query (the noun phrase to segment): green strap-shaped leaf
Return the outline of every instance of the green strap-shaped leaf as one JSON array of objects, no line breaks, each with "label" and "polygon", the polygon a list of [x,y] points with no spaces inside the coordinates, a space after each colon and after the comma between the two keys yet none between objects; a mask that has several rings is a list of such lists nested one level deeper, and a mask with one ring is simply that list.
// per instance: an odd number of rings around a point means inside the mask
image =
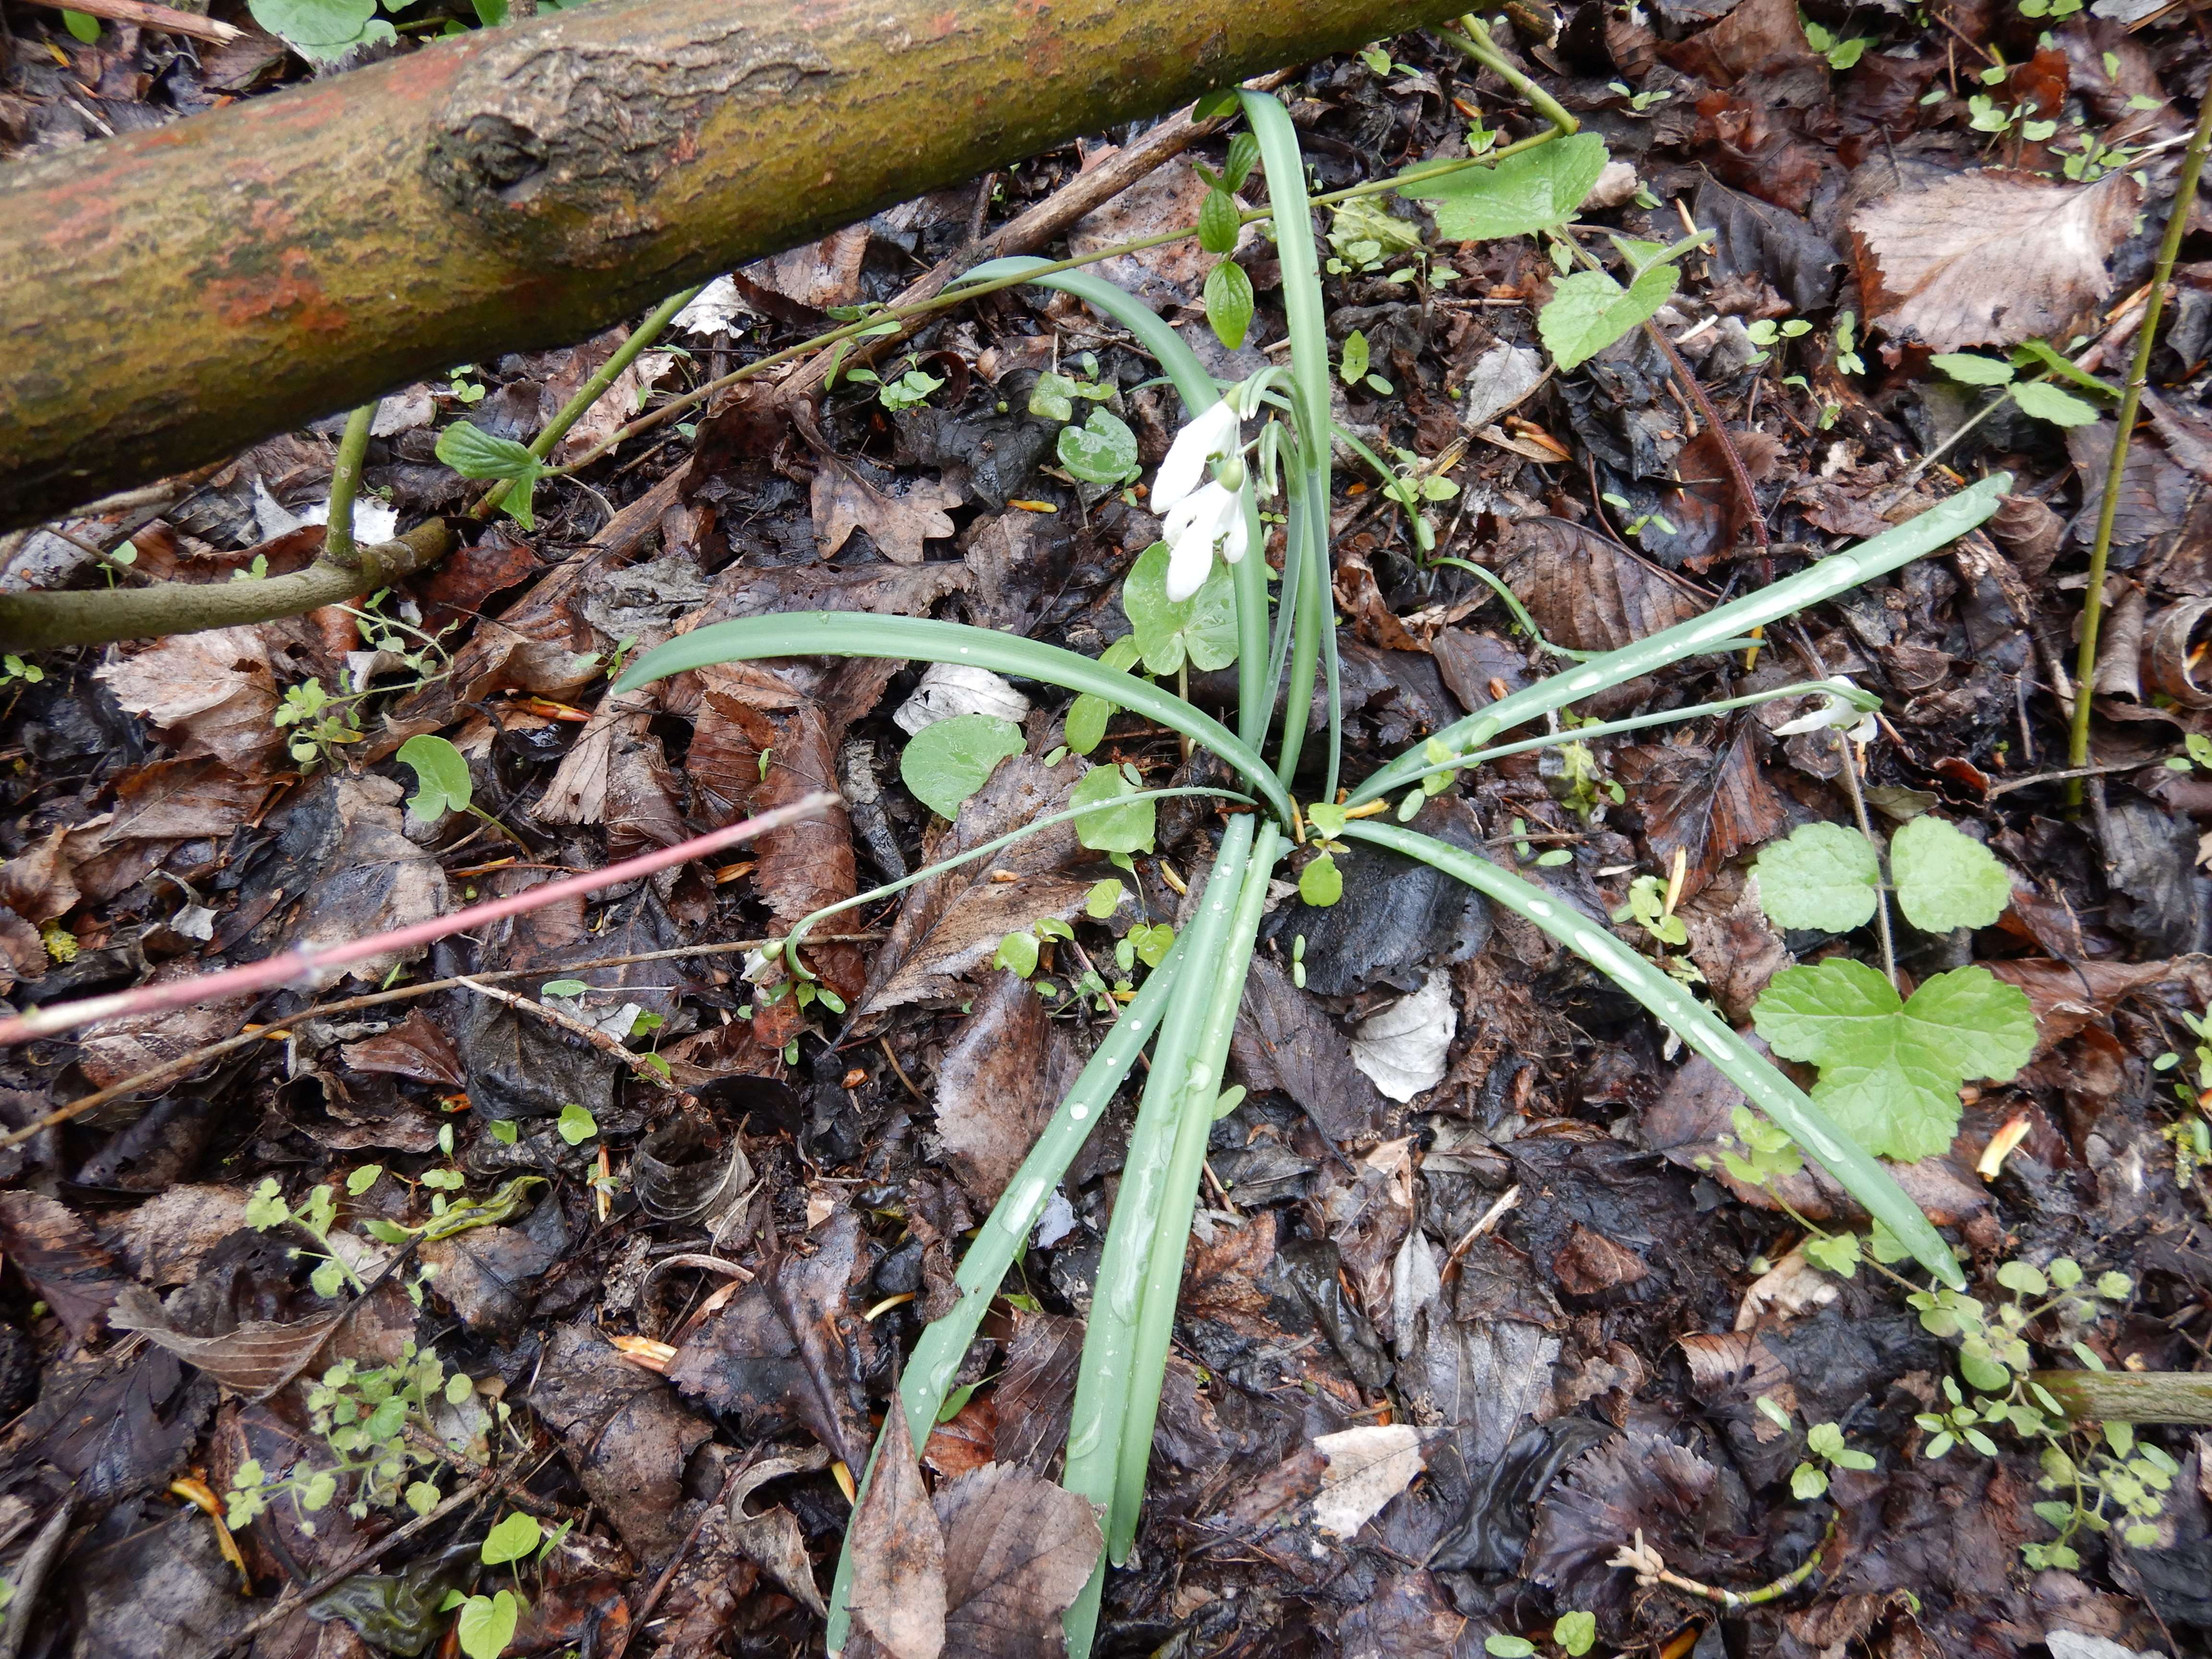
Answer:
[{"label": "green strap-shaped leaf", "polygon": [[1895,1237],[1923,1267],[1954,1289],[1966,1283],[1952,1251],[1886,1169],[1846,1136],[1818,1106],[1687,991],[1587,916],[1480,857],[1425,835],[1363,820],[1345,824],[1344,838],[1369,842],[1421,860],[1472,886],[1542,930],[1626,990],[1724,1074],[1755,1106],[1825,1167],[1863,1207]]},{"label": "green strap-shaped leaf", "polygon": [[[1437,733],[1437,740],[1454,750],[1468,750],[1498,734],[1602,690],[1707,651],[1947,545],[1990,517],[2011,486],[2011,474],[2000,472],[1856,547],[1820,560],[1802,572],[1693,619],[1516,692]],[[1350,796],[1353,805],[1394,792],[1429,763],[1417,748],[1369,777]]]},{"label": "green strap-shaped leaf", "polygon": [[872,657],[961,664],[1017,675],[1095,695],[1139,713],[1212,750],[1242,774],[1283,823],[1294,820],[1291,799],[1258,753],[1218,721],[1158,686],[1056,647],[963,625],[927,619],[820,611],[803,611],[734,620],[701,628],[657,647],[630,667],[614,689],[623,692],[680,672],[732,660],[814,655]]}]

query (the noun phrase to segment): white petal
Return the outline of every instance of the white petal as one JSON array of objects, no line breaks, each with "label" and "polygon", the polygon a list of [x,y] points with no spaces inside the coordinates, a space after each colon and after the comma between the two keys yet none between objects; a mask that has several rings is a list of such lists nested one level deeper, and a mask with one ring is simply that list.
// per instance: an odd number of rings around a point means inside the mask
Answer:
[{"label": "white petal", "polygon": [[1248,549],[1248,528],[1241,501],[1232,496],[1232,514],[1223,538],[1220,548],[1221,556],[1226,562],[1232,565],[1241,562]]},{"label": "white petal", "polygon": [[1224,400],[1184,423],[1157,473],[1150,500],[1154,512],[1164,512],[1184,500],[1201,485],[1209,461],[1234,449],[1239,433],[1239,424],[1234,410]]},{"label": "white petal", "polygon": [[1193,531],[1171,542],[1170,563],[1164,583],[1165,596],[1172,603],[1181,603],[1194,596],[1203,586],[1211,572],[1212,556],[1211,538],[1202,532]]}]

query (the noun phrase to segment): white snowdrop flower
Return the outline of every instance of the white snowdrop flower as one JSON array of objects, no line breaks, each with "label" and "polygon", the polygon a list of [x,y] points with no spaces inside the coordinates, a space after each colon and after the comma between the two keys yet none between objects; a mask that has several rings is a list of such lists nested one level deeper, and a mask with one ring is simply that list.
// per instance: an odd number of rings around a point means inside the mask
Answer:
[{"label": "white snowdrop flower", "polygon": [[[1828,728],[1844,727],[1847,737],[1859,744],[1872,740],[1879,730],[1873,712],[1861,709],[1840,696],[1824,695],[1820,708],[1773,728],[1775,735],[1785,737]],[[1846,676],[1837,676],[1824,684],[1856,690],[1855,682]]]},{"label": "white snowdrop flower", "polygon": [[1184,497],[1164,515],[1164,533],[1170,548],[1170,562],[1164,585],[1167,599],[1178,604],[1193,597],[1207,580],[1217,546],[1228,563],[1238,563],[1246,552],[1247,532],[1240,496],[1215,480]]},{"label": "white snowdrop flower", "polygon": [[1169,453],[1158,471],[1151,495],[1152,510],[1164,514],[1200,489],[1210,462],[1235,453],[1240,440],[1240,422],[1233,405],[1223,399],[1186,422],[1173,441]]}]

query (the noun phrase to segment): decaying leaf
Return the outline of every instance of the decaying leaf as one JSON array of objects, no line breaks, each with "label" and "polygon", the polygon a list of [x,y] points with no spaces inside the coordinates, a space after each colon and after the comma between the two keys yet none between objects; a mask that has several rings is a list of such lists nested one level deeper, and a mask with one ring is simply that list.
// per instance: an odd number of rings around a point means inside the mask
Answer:
[{"label": "decaying leaf", "polygon": [[1957,175],[1924,190],[1904,191],[1862,209],[1849,222],[1853,249],[1871,322],[1890,334],[1947,353],[1978,344],[2010,345],[2032,337],[2065,337],[2112,289],[2106,261],[2131,227],[2142,191],[2127,173],[2118,170],[2090,185],[2073,185],[1993,170]]},{"label": "decaying leaf", "polygon": [[[1575,649],[1609,652],[1698,615],[1700,606],[1658,571],[1597,534],[1563,520],[1535,519],[1516,522],[1504,577],[1550,641]],[[1650,682],[1644,679],[1589,699],[1580,707],[1597,714],[1627,706],[1646,696]]]},{"label": "decaying leaf", "polygon": [[854,529],[865,529],[879,551],[888,559],[905,565],[922,562],[926,539],[951,538],[955,528],[945,510],[961,504],[960,492],[945,484],[916,480],[902,494],[894,495],[869,482],[852,462],[827,454],[821,456],[810,500],[817,545],[825,559],[841,550]]},{"label": "decaying leaf", "polygon": [[[889,938],[877,950],[864,995],[855,1007],[854,1030],[866,1034],[880,1028],[883,1012],[905,1004],[953,994],[963,975],[990,961],[1003,935],[1046,916],[1074,917],[1089,895],[1091,883],[1061,872],[1082,855],[1073,826],[1061,824],[1025,838],[994,854],[910,888]],[[1066,807],[1080,769],[1066,760],[1054,769],[1020,755],[1006,761],[963,806],[957,823],[924,847],[926,860],[939,861]],[[996,878],[1002,872],[1019,878],[1011,882]]]},{"label": "decaying leaf", "polygon": [[798,1453],[769,1458],[745,1469],[732,1484],[726,1498],[726,1532],[735,1547],[766,1569],[783,1588],[819,1617],[826,1617],[826,1609],[814,1580],[803,1530],[790,1510],[780,1505],[755,1515],[747,1501],[762,1485],[788,1474],[823,1470],[831,1460],[826,1449],[817,1446]]},{"label": "decaying leaf", "polygon": [[177,1328],[159,1298],[142,1286],[131,1285],[119,1292],[109,1319],[117,1328],[142,1331],[152,1343],[175,1354],[240,1393],[258,1396],[272,1393],[307,1367],[334,1331],[343,1314],[334,1311],[295,1322],[242,1321],[227,1334],[198,1337]]},{"label": "decaying leaf", "polygon": [[278,691],[269,644],[260,628],[240,627],[174,635],[95,672],[125,708],[161,728],[183,756],[210,756],[241,770],[250,769],[280,752],[285,734],[270,723],[278,706]]},{"label": "decaying leaf", "polygon": [[625,1360],[619,1352],[588,1327],[565,1324],[556,1330],[531,1395],[531,1404],[560,1437],[583,1487],[607,1513],[627,1545],[647,1562],[659,1562],[683,1540],[689,1522],[682,1504],[684,1464],[690,1455],[713,1431],[711,1424],[681,1407],[663,1380]]},{"label": "decaying leaf", "polygon": [[813,1254],[787,1250],[684,1345],[666,1373],[671,1382],[719,1411],[738,1413],[750,1423],[801,1422],[848,1468],[860,1468],[871,1439],[861,1379],[873,1351],[873,1328],[856,1316],[853,1293],[873,1267],[870,1253],[863,1253],[858,1222],[850,1210],[841,1210],[812,1237]]},{"label": "decaying leaf", "polygon": [[1002,972],[987,994],[976,997],[971,1015],[947,1050],[938,1076],[937,1129],[969,1193],[986,1205],[995,1202],[1081,1066],[1063,1026],[1050,1019],[1046,1004],[1024,979]]},{"label": "decaying leaf", "polygon": [[1262,955],[1251,963],[1232,1039],[1231,1055],[1237,1078],[1253,1091],[1279,1091],[1298,1104],[1333,1142],[1359,1140],[1370,1133],[1381,1115],[1382,1102],[1375,1085],[1354,1060],[1352,1045],[1313,995],[1297,988],[1289,974]]},{"label": "decaying leaf", "polygon": [[1422,1472],[1421,1431],[1410,1424],[1368,1425],[1315,1437],[1314,1443],[1327,1459],[1328,1467],[1314,1503],[1315,1522],[1321,1530],[1347,1540]]},{"label": "decaying leaf", "polygon": [[1686,859],[1685,894],[1698,893],[1725,861],[1772,838],[1785,821],[1782,800],[1765,780],[1757,757],[1757,726],[1746,720],[1717,748],[1671,744],[1626,745],[1614,755],[1614,771],[1644,812],[1646,834],[1658,867],[1671,870],[1678,853]]},{"label": "decaying leaf", "polygon": [[851,1522],[851,1553],[854,1564],[850,1602],[854,1627],[895,1659],[938,1659],[945,1644],[945,1538],[921,1478],[902,1403],[895,1392],[890,1404],[884,1443],[866,1493]]},{"label": "decaying leaf", "polygon": [[1403,1103],[1410,1101],[1442,1080],[1457,1021],[1449,974],[1432,973],[1418,991],[1394,1001],[1361,1023],[1352,1042],[1352,1060],[1384,1097]]},{"label": "decaying leaf", "polygon": [[130,1289],[107,1251],[101,1248],[82,1221],[59,1201],[29,1191],[0,1192],[0,1249],[81,1342],[90,1335],[104,1315],[108,1315],[119,1293]]}]

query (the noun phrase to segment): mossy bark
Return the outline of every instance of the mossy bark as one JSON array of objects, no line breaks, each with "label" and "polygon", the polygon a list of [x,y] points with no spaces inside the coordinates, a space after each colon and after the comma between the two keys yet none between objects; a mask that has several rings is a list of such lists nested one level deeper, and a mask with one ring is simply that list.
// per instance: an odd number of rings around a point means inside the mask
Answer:
[{"label": "mossy bark", "polygon": [[799,243],[880,208],[1261,71],[1451,15],[1437,0],[608,0],[429,46],[387,63],[12,168],[0,192],[0,528],[36,521],[95,495],[204,461],[455,363],[575,340],[732,264]]}]

